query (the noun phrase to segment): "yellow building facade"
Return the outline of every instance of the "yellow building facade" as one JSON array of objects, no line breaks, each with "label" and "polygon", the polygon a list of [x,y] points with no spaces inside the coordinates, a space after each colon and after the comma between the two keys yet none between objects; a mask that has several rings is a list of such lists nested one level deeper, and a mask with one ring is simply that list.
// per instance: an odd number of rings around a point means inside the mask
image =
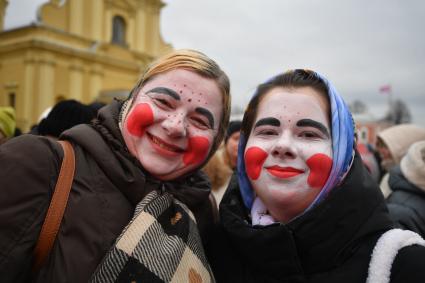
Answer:
[{"label": "yellow building facade", "polygon": [[[31,125],[36,124],[41,113],[61,99],[75,99],[87,104],[95,100],[106,102],[117,96],[122,97],[127,95],[149,63],[158,56],[172,49],[171,45],[165,43],[160,34],[160,11],[164,4],[159,0],[51,0],[38,8],[38,21],[30,25],[9,30],[0,30],[0,106],[12,106],[16,109],[17,124],[23,131],[27,131]],[[0,28],[3,28],[8,1],[0,0]]]}]

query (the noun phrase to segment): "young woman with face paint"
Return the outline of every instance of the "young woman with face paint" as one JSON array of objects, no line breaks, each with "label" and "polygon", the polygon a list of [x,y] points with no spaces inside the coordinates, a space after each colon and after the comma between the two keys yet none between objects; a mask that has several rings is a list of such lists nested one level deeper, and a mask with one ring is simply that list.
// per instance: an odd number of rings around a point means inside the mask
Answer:
[{"label": "young woman with face paint", "polygon": [[[425,261],[419,261],[417,256],[425,257],[425,241],[412,232],[394,230],[379,188],[368,173],[355,149],[354,125],[348,108],[332,85],[318,73],[307,70],[293,70],[276,76],[258,87],[245,113],[240,137],[237,170],[220,204],[220,223],[215,231],[213,244],[209,250],[212,267],[218,282],[367,282],[421,282],[425,274]],[[370,264],[371,260],[380,264]]]},{"label": "young woman with face paint", "polygon": [[199,52],[191,50],[177,50],[160,58],[149,67],[132,91],[126,101],[115,101],[100,110],[97,118],[92,125],[82,125],[72,128],[61,135],[60,139],[70,141],[75,151],[76,170],[66,210],[52,250],[46,261],[37,272],[31,273],[33,249],[43,223],[57,177],[63,154],[61,147],[55,141],[30,135],[17,138],[3,145],[0,150],[0,191],[6,197],[0,199],[0,247],[2,251],[0,258],[0,275],[2,282],[100,282],[131,281],[156,282],[181,281],[188,282],[194,278],[206,282],[214,280],[204,252],[214,217],[208,180],[200,169],[214,153],[224,137],[230,113],[230,87],[228,77],[212,59]]}]

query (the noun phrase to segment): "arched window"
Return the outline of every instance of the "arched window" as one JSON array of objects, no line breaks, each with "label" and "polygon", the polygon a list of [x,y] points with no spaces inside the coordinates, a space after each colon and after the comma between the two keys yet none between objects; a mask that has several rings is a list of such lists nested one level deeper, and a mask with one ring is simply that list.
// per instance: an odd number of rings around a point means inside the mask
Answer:
[{"label": "arched window", "polygon": [[125,39],[126,27],[125,20],[120,16],[114,16],[113,21],[112,39],[112,43],[114,43],[120,45],[126,45]]}]

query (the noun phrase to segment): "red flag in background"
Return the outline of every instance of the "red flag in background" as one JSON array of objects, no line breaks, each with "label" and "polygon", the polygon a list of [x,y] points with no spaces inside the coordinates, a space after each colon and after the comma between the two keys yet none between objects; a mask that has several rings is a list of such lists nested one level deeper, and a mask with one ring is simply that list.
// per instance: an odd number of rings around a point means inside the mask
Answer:
[{"label": "red flag in background", "polygon": [[387,94],[391,92],[391,85],[387,84],[388,85],[384,85],[379,88],[380,93]]}]

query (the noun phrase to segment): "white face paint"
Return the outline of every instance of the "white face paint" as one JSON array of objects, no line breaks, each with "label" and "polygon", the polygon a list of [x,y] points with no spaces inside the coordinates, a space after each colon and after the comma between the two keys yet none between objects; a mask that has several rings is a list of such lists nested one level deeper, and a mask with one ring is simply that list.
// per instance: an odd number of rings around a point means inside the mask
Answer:
[{"label": "white face paint", "polygon": [[303,87],[294,89],[274,88],[265,95],[259,105],[257,114],[245,150],[245,162],[247,174],[257,195],[265,205],[273,217],[284,224],[304,211],[315,198],[322,188],[328,178],[332,164],[332,142],[330,134],[329,107],[326,98],[310,87]]},{"label": "white face paint", "polygon": [[134,104],[125,118],[122,133],[128,149],[141,163],[144,168],[153,175],[162,180],[174,179],[198,167],[207,157],[211,149],[215,137],[217,133],[222,114],[222,95],[215,80],[202,77],[194,72],[182,69],[176,69],[156,76],[141,89]]}]

